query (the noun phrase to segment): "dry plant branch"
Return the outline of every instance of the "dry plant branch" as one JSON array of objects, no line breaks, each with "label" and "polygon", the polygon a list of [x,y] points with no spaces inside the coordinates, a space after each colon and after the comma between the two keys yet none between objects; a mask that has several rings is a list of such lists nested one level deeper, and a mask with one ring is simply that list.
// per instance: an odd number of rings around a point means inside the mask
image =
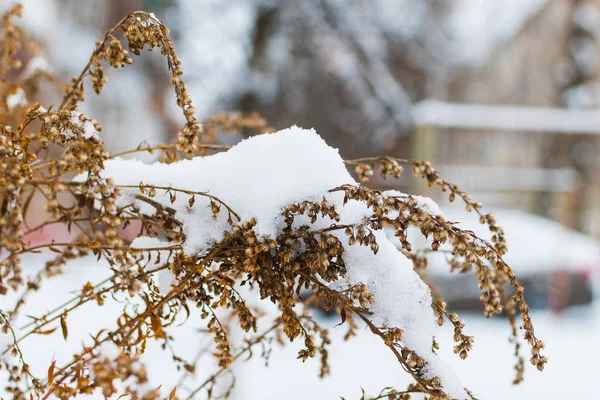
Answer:
[{"label": "dry plant branch", "polygon": [[[229,146],[208,143],[221,131],[269,132],[266,122],[256,114],[220,113],[199,123],[182,76],[181,63],[168,36],[168,29],[151,14],[135,10],[106,32],[81,73],[70,82],[59,107],[46,109],[39,103],[31,103],[7,114],[0,111],[0,294],[22,290],[11,310],[0,309],[2,329],[13,338],[0,359],[7,372],[6,392],[18,399],[74,398],[100,391],[107,399],[120,391],[134,399],[156,399],[166,397],[160,390],[169,389],[169,400],[206,392],[206,398],[215,397],[212,389],[233,362],[252,354],[256,345],[270,350],[270,343],[302,338],[304,345],[297,357],[302,360],[319,356],[321,378],[329,374],[328,350],[330,341],[327,330],[311,317],[300,294],[309,288],[324,309],[336,309],[351,338],[361,322],[381,340],[415,382],[406,390],[383,389],[375,398],[408,399],[409,393],[424,393],[432,400],[450,399],[443,377],[430,374],[439,345],[432,339],[431,352],[415,351],[404,328],[383,322],[374,305],[382,297],[370,283],[351,281],[352,257],[363,247],[369,257],[379,257],[388,241],[383,229],[391,230],[402,247],[391,254],[400,258],[405,253],[420,269],[428,252],[447,252],[451,269],[476,274],[486,317],[507,310],[515,346],[517,382],[522,381],[524,364],[517,338],[517,313],[531,351],[530,362],[541,370],[548,359],[540,353],[544,345],[535,334],[521,285],[502,257],[506,252],[505,236],[492,215],[482,213],[482,207],[457,186],[445,181],[428,162],[380,156],[346,161],[365,185],[377,169],[383,178],[402,174],[402,165],[412,166],[413,174],[449,193],[450,200],[460,197],[469,211],[473,210],[493,234],[491,243],[455,226],[412,195],[375,191],[364,185],[345,183],[305,200],[286,201],[269,219],[259,214],[245,220],[244,202],[259,201],[215,196],[208,186],[194,190],[169,184],[121,183],[107,175],[108,165],[120,157],[141,152],[162,152],[165,169],[193,156],[202,157],[206,152],[227,151]],[[133,62],[128,53],[139,55],[144,48],[158,48],[166,59],[177,101],[186,121],[174,144],[143,145],[112,155],[103,146],[100,123],[77,110],[77,104],[84,99],[84,80],[89,76],[98,95],[106,82],[103,62],[119,69]],[[205,334],[214,338],[213,351],[206,354],[216,360],[219,367],[197,387],[179,396],[175,388],[146,389],[147,376],[143,362],[148,341],[160,341],[167,350],[177,338],[168,332],[178,319],[186,319],[193,313],[206,322]],[[85,305],[102,305],[121,297],[126,305],[113,325],[92,334],[93,339],[63,365],[50,364],[46,379],[35,378],[20,349],[37,335],[50,335],[56,330],[68,341],[71,314]],[[14,330],[19,312],[31,294],[74,260],[94,256],[110,275],[99,283],[86,283],[69,299]],[[4,16],[0,50],[0,96],[5,96],[7,71],[15,70],[17,53],[24,39],[11,20],[21,12],[17,7]],[[463,332],[464,324],[456,314],[448,313],[444,302],[423,291],[431,303],[423,307],[441,324],[448,322],[454,327],[455,353],[466,358],[474,340]],[[249,299],[276,305],[278,313],[270,328],[256,336],[257,322],[264,314],[249,305]],[[26,284],[23,275],[23,255],[42,253],[46,265]],[[62,225],[77,232],[74,238],[30,241],[31,234]],[[407,235],[411,227],[432,240],[431,248],[414,252]],[[218,230],[218,234],[204,236],[201,247],[190,245],[199,229]],[[353,204],[362,206],[363,217],[352,220],[343,212]],[[165,274],[173,281],[169,288],[159,288],[155,281],[157,273]],[[205,213],[209,218],[190,230],[190,221]],[[245,338],[239,347],[232,339],[234,329]],[[118,349],[118,354],[108,355],[103,352],[110,343]],[[174,362],[193,371],[193,367],[172,354]],[[261,234],[264,224],[276,226],[271,234]],[[512,286],[515,294],[510,296],[506,286]],[[132,241],[133,225],[139,231]],[[42,217],[31,208],[43,209]],[[257,198],[269,205],[269,197]],[[474,398],[468,390],[462,396]]]}]

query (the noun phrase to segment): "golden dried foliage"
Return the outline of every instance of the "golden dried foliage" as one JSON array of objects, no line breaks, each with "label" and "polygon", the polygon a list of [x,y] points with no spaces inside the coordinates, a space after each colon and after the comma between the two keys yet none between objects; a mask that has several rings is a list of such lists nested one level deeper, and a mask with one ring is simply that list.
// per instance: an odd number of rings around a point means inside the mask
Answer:
[{"label": "golden dried foliage", "polygon": [[[199,313],[214,339],[214,356],[218,361],[218,370],[188,395],[188,399],[202,392],[209,398],[215,396],[215,382],[240,358],[251,355],[257,346],[267,358],[272,344],[302,337],[304,345],[297,358],[321,357],[319,376],[328,376],[328,332],[313,319],[308,308],[297,307],[302,301],[337,311],[348,330],[346,340],[353,336],[361,322],[381,339],[416,382],[402,392],[388,387],[373,399],[409,399],[411,393],[425,393],[431,399],[446,399],[439,377],[425,378],[423,357],[403,345],[400,327],[377,326],[371,321],[369,307],[374,297],[362,283],[345,290],[334,290],[326,284],[339,280],[346,272],[342,256],[345,248],[332,231],[344,232],[351,243],[379,251],[373,231],[385,226],[393,229],[405,253],[421,269],[426,267],[426,256],[412,250],[406,230],[416,226],[424,236],[432,238],[431,251],[438,251],[443,244],[451,245],[451,269],[477,275],[486,317],[506,310],[512,327],[518,374],[515,382],[522,380],[523,360],[519,352],[517,313],[531,351],[530,363],[542,370],[547,360],[541,353],[544,345],[535,335],[521,285],[502,257],[507,250],[503,232],[493,217],[456,186],[446,182],[428,162],[384,157],[347,161],[364,184],[377,172],[384,177],[400,177],[404,166],[412,166],[413,174],[449,193],[450,201],[460,198],[494,234],[490,243],[421,207],[414,197],[407,195],[387,197],[363,185],[344,185],[330,190],[343,193],[346,199],[364,202],[372,211],[372,217],[354,225],[336,224],[318,231],[309,224],[298,227],[293,222],[301,214],[314,222],[319,215],[340,222],[336,207],[325,200],[293,203],[281,212],[286,224],[279,238],[259,237],[255,231],[256,219],[245,221],[223,200],[205,193],[139,183],[137,199],[155,207],[154,215],[141,214],[134,206],[117,206],[119,191],[132,188],[102,178],[103,162],[112,157],[138,152],[160,151],[165,162],[222,150],[228,147],[209,143],[219,130],[267,132],[267,124],[259,115],[218,114],[201,124],[197,119],[167,28],[151,14],[133,11],[112,28],[97,45],[82,73],[68,84],[59,107],[46,109],[37,103],[7,107],[7,98],[20,91],[32,96],[39,81],[50,77],[40,73],[22,80],[17,52],[24,46],[37,48],[13,20],[22,11],[18,5],[4,16],[0,40],[0,249],[0,296],[13,289],[24,292],[12,310],[1,309],[0,324],[13,341],[0,360],[9,376],[5,389],[17,399],[72,398],[99,390],[106,398],[117,393],[116,382],[127,382],[124,392],[136,400],[161,398],[160,389],[141,390],[148,377],[139,359],[149,340],[168,342],[176,339],[167,333],[180,314]],[[103,146],[98,121],[77,111],[77,104],[85,99],[84,80],[89,77],[95,92],[100,94],[107,80],[103,64],[118,68],[126,66],[145,48],[158,48],[166,58],[178,104],[186,121],[173,144],[147,145],[112,156]],[[47,377],[34,377],[20,349],[29,336],[50,334],[58,328],[67,341],[70,312],[89,302],[102,306],[108,297],[120,293],[139,298],[144,305],[133,312],[123,312],[113,327],[94,334],[94,345],[83,347],[67,365],[49,365]],[[180,245],[132,249],[121,231],[132,223],[140,224],[140,236],[164,235],[173,243],[181,243],[185,236],[173,210],[152,199],[160,191],[172,196],[186,196],[191,208],[198,196],[208,197],[213,214],[226,213],[231,228],[203,254],[185,254]],[[71,260],[91,255],[104,260],[114,273],[108,280],[84,285],[71,300],[34,319],[17,334],[11,325],[30,292],[36,290],[48,279],[62,273],[62,266]],[[271,328],[256,334],[260,311],[249,307],[237,288],[246,285],[277,305],[281,313]],[[473,337],[463,333],[464,323],[455,313],[449,313],[442,298],[432,304],[440,325],[447,321],[454,327],[455,352],[464,359],[473,345]],[[73,240],[32,245],[25,236],[57,223],[65,225],[77,235]],[[36,276],[26,282],[21,269],[21,256],[44,249],[57,253]],[[161,294],[154,283],[153,273],[168,269],[178,278],[168,293]],[[30,208],[33,197],[42,199],[46,212],[44,220],[31,227]],[[234,348],[228,335],[234,324],[249,334],[242,345]],[[173,361],[192,373],[196,365],[173,354]],[[100,350],[109,343],[119,349],[118,355],[108,357]],[[74,172],[87,174],[83,182],[69,180]],[[314,295],[304,301],[299,294],[308,288]],[[174,387],[168,399],[180,398]],[[439,346],[434,341],[431,351],[436,352]]]}]

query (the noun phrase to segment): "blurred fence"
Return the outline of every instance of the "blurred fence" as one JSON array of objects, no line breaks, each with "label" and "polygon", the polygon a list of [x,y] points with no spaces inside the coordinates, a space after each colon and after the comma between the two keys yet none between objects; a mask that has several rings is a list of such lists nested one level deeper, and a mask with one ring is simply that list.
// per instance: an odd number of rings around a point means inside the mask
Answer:
[{"label": "blurred fence", "polygon": [[[487,203],[498,206],[531,209],[554,219],[566,225],[600,237],[600,183],[598,179],[598,161],[595,156],[600,137],[600,112],[596,110],[574,110],[561,108],[506,106],[450,103],[433,100],[427,100],[413,105],[415,136],[413,152],[415,158],[432,160],[449,180],[457,183],[470,192],[484,194]],[[591,153],[591,161],[580,155],[581,151]],[[506,204],[510,197],[514,204]],[[513,196],[503,196],[508,192]]]}]

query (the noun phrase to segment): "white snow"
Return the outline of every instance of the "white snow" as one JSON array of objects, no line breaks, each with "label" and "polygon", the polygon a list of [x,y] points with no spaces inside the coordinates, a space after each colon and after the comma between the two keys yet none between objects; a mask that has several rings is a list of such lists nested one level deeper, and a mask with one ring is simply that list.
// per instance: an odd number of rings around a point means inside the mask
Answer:
[{"label": "white snow", "polygon": [[47,59],[41,56],[36,56],[28,61],[25,69],[23,73],[24,78],[30,77],[34,75],[38,72],[49,72],[49,73],[54,71],[53,67],[50,64]]},{"label": "white snow", "polygon": [[[524,382],[516,386],[511,384],[514,374],[513,346],[507,340],[510,330],[505,318],[486,319],[481,316],[472,314],[461,315],[465,321],[465,333],[475,336],[475,343],[466,360],[450,357],[449,362],[467,382],[468,387],[478,399],[495,400],[525,400],[532,399],[555,400],[567,398],[588,398],[594,389],[592,385],[572,385],[573,381],[593,382],[597,377],[594,359],[600,355],[597,340],[600,323],[600,304],[596,302],[590,306],[571,310],[564,314],[555,315],[545,311],[532,311],[532,319],[538,333],[545,340],[547,353],[550,360],[542,373],[526,362]],[[288,400],[347,398],[356,400],[361,396],[360,392],[363,387],[368,398],[377,394],[382,387],[394,385],[399,391],[409,383],[409,378],[400,384],[395,382],[403,378],[395,367],[395,360],[382,348],[375,337],[364,332],[347,342],[343,342],[344,327],[333,327],[339,320],[321,321],[331,327],[332,346],[329,355],[332,375],[322,380],[317,380],[318,360],[308,360],[305,364],[292,361],[298,349],[291,346],[273,351],[268,368],[259,357],[234,366],[239,380],[233,397],[245,400],[257,398],[277,399],[276,393],[281,393],[292,387],[301,389],[289,393]],[[453,347],[451,326],[445,323],[436,337],[440,343],[441,351]]]},{"label": "white snow", "polygon": [[[537,272],[545,272],[555,270],[588,270],[592,272],[600,273],[600,243],[592,237],[569,229],[554,221],[518,210],[483,210],[490,211],[496,218],[498,225],[504,229],[508,247],[508,251],[504,258],[507,263],[514,270],[518,277]],[[446,218],[451,221],[461,221],[457,226],[462,229],[473,231],[480,237],[489,239],[491,235],[485,225],[480,224],[476,215],[472,213],[468,213],[462,209],[451,208],[445,211]],[[437,274],[445,274],[449,269],[444,254],[434,253],[429,256],[428,271]]]},{"label": "white snow", "polygon": [[149,248],[158,248],[165,247],[169,245],[168,243],[157,238],[144,236],[135,238],[131,244],[130,243],[130,248],[134,249]]},{"label": "white snow", "polygon": [[98,349],[98,353],[101,358],[115,359],[122,353],[122,349],[113,342],[109,341],[108,341],[101,344]]},{"label": "white snow", "polygon": [[[148,19],[143,20],[141,23],[141,25],[146,27],[152,25],[158,25],[160,24],[160,20],[158,19],[154,13],[149,13],[150,18]],[[141,21],[141,17],[137,17],[137,21]]]},{"label": "white snow", "polygon": [[[257,221],[256,231],[258,235],[276,237],[284,225],[281,210],[292,202],[307,200],[320,201],[323,197],[336,206],[341,217],[340,224],[358,224],[371,212],[362,202],[350,201],[344,206],[342,192],[329,193],[329,189],[345,184],[358,185],[349,174],[337,150],[328,146],[315,131],[293,127],[276,133],[256,136],[242,142],[226,152],[206,157],[199,157],[170,164],[144,164],[135,160],[107,160],[103,178],[112,178],[116,185],[152,185],[206,192],[219,198],[240,215],[242,222],[255,217]],[[387,239],[385,231],[374,231],[380,249],[376,255],[366,246],[346,245],[344,256],[348,274],[340,281],[335,283],[335,287],[345,287],[361,283],[366,284],[374,297],[372,318],[375,324],[399,327],[404,331],[402,340],[405,346],[418,352],[428,363],[428,370],[431,376],[439,376],[446,391],[456,398],[466,397],[458,378],[431,351],[435,327],[429,288],[413,270],[412,263]],[[190,253],[202,252],[210,246],[212,240],[221,238],[224,231],[230,229],[225,208],[214,220],[207,197],[196,196],[194,206],[189,208],[187,196],[180,192],[173,203],[165,192],[159,189],[153,200],[176,210],[176,218],[182,222],[186,238],[184,250]],[[140,193],[138,189],[126,189],[119,200],[124,204],[136,203],[144,213],[153,214],[152,207],[133,196]],[[314,224],[316,229],[330,226],[333,221],[323,217]],[[433,210],[438,209],[434,204],[421,198],[420,202]],[[349,240],[343,232],[336,232],[343,244]],[[147,244],[147,239],[140,239],[142,244]],[[393,195],[405,195],[395,191]]]},{"label": "white snow", "polygon": [[393,197],[404,198],[409,197],[416,201],[418,206],[426,211],[430,214],[435,215],[439,215],[444,216],[438,204],[430,198],[422,196],[416,195],[408,195],[402,192],[395,190],[388,190],[383,192],[384,197]]},{"label": "white snow", "polygon": [[[71,111],[71,115],[70,122],[74,125],[82,129],[84,139],[89,139],[93,138],[100,141],[99,133],[96,129],[93,123],[89,120],[82,121],[80,117],[81,117],[81,113],[77,111]],[[65,129],[61,133],[66,140],[71,139],[76,136],[74,132],[70,129]]]},{"label": "white snow", "polygon": [[[555,315],[545,311],[532,311],[532,318],[538,333],[545,340],[550,361],[543,373],[526,364],[525,382],[518,386],[511,385],[513,357],[511,344],[507,340],[509,329],[506,319],[500,318],[485,319],[478,315],[463,315],[466,325],[465,331],[475,336],[475,344],[468,358],[448,357],[449,364],[468,380],[467,385],[478,398],[493,400],[538,398],[542,399],[587,398],[593,388],[589,385],[572,385],[574,381],[592,382],[597,376],[594,360],[600,356],[597,339],[600,328],[600,305],[597,301],[590,306],[579,309],[569,309],[565,314]],[[332,342],[329,353],[331,375],[322,380],[317,378],[319,363],[318,359],[310,359],[303,363],[295,359],[302,342],[296,341],[283,348],[275,345],[267,367],[258,350],[249,362],[242,359],[232,365],[237,381],[232,397],[241,400],[260,398],[275,399],[291,387],[296,388],[287,395],[290,400],[313,398],[359,398],[362,387],[368,396],[375,396],[384,386],[394,386],[401,391],[412,379],[404,374],[394,357],[368,329],[358,331],[358,336],[344,342],[345,326],[336,326],[339,318],[318,320],[325,327],[329,329]],[[69,337],[67,342],[63,340],[60,329],[50,335],[32,335],[21,344],[26,358],[36,376],[44,377],[52,360],[56,360],[57,367],[69,362],[74,353],[81,350],[82,343],[91,344],[90,335],[107,326],[114,327],[116,318],[122,313],[123,303],[108,297],[106,304],[101,307],[92,302],[68,315]],[[80,289],[85,282],[97,283],[107,277],[109,266],[92,257],[67,263],[64,275],[54,277],[32,294],[13,326],[17,328],[30,321],[27,315],[39,316],[41,311],[51,309],[73,296],[71,292]],[[162,384],[162,393],[166,396],[179,381],[179,372],[173,369],[170,354],[161,350],[159,341],[150,341],[146,352],[142,357],[148,368],[150,383],[154,388]],[[213,338],[195,329],[205,325],[193,312],[189,321],[170,331],[177,338],[173,343],[178,354],[189,360]],[[202,363],[178,387],[178,394],[184,394],[190,388],[195,388],[214,370],[212,365]],[[34,275],[51,256],[47,254],[26,254],[24,264],[25,274]],[[440,343],[440,353],[449,355],[453,345],[451,327],[447,324],[436,332],[436,338]],[[19,293],[12,293],[2,299],[8,310],[19,297]],[[0,347],[12,341],[9,336],[0,333]],[[89,399],[103,399],[102,393],[94,393]],[[0,388],[0,396],[8,396],[4,388]],[[5,380],[4,368],[0,375]]]},{"label": "white snow", "polygon": [[[169,243],[158,238],[152,237],[142,236],[133,240],[129,247],[133,249],[159,249],[169,247]],[[152,250],[152,251],[142,253],[148,269],[153,269],[167,262],[170,252],[167,250]],[[168,293],[171,288],[171,286],[175,281],[175,276],[168,270],[162,270],[154,274],[158,284],[160,292],[164,294]]]},{"label": "white snow", "polygon": [[[313,131],[306,131],[295,127],[275,134],[257,136],[242,142],[227,152],[207,157],[200,157],[171,164],[156,163],[149,165],[136,160],[110,160],[105,163],[104,177],[112,177],[117,184],[139,185],[140,183],[206,192],[222,200],[241,216],[243,221],[256,217],[258,221],[256,230],[259,235],[276,236],[279,216],[283,207],[291,202],[309,199],[320,200],[331,189],[343,184],[354,182],[346,170],[337,150],[331,148]],[[224,208],[215,221],[209,207],[210,199],[196,195],[194,208],[189,208],[187,195],[179,192],[173,205],[164,191],[158,190],[156,200],[177,210],[179,220],[183,222],[187,237],[185,251],[192,253],[201,251],[228,228],[227,213]],[[146,203],[136,200],[143,212],[152,213],[154,209]],[[138,189],[126,191],[126,194],[139,194]],[[123,205],[135,199],[123,198]]]},{"label": "white snow", "polygon": [[27,99],[25,93],[23,89],[19,87],[14,92],[14,93],[9,94],[6,99],[7,106],[9,110],[12,110],[17,107],[21,106],[25,106],[27,103]]}]

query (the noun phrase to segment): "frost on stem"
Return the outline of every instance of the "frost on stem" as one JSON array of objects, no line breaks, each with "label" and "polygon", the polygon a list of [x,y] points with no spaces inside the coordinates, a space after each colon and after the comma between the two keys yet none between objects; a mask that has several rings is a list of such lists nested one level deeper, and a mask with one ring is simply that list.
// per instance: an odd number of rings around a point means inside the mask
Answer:
[{"label": "frost on stem", "polygon": [[[473,397],[441,359],[434,336],[435,325],[449,322],[454,329],[455,353],[464,359],[472,347],[474,338],[464,333],[464,324],[414,271],[426,267],[426,254],[413,249],[408,231],[415,228],[430,241],[430,252],[450,245],[450,269],[476,273],[487,317],[505,310],[511,324],[518,362],[516,382],[522,380],[523,359],[519,354],[517,313],[531,351],[531,363],[542,370],[547,360],[540,352],[544,345],[535,335],[521,286],[502,258],[507,249],[501,227],[459,188],[445,181],[428,162],[384,157],[345,161],[313,131],[294,127],[271,134],[257,135],[233,147],[203,143],[219,130],[268,130],[265,122],[257,115],[219,114],[205,121],[205,128],[198,122],[181,76],[181,68],[163,24],[152,15],[133,11],[105,34],[80,76],[72,80],[58,109],[33,103],[0,109],[0,296],[11,290],[23,290],[13,309],[1,309],[1,330],[10,337],[0,355],[0,363],[9,375],[5,390],[16,398],[70,398],[97,392],[109,396],[119,392],[143,399],[215,396],[215,384],[233,362],[250,355],[260,345],[266,358],[273,343],[300,338],[304,345],[297,358],[320,357],[320,377],[328,376],[328,332],[315,321],[303,303],[316,300],[324,308],[337,310],[350,338],[365,323],[414,381],[406,390],[384,389],[381,395],[400,400],[417,391],[434,399],[464,399]],[[83,97],[83,78],[89,74],[98,93],[106,82],[101,62],[120,68],[132,62],[129,53],[139,54],[145,46],[159,48],[167,60],[175,90],[187,123],[173,144],[147,145],[111,156],[103,146],[100,123],[75,109]],[[194,313],[206,321],[206,332],[215,339],[210,353],[216,358],[217,371],[184,395],[175,388],[150,387],[141,358],[149,340],[160,340],[179,369],[193,373],[197,363],[173,353],[171,329],[180,318]],[[93,343],[82,347],[67,365],[49,365],[47,377],[35,377],[21,350],[30,336],[52,334],[56,329],[69,341],[69,313],[90,302],[102,306],[120,295],[139,303],[119,316],[113,325],[92,334]],[[105,261],[111,273],[105,281],[85,283],[70,300],[32,319],[18,330],[13,325],[28,294],[62,271],[64,264],[89,254]],[[449,193],[450,200],[461,199],[493,233],[490,243],[446,220],[436,204],[429,199],[396,191],[379,192],[365,186],[376,171],[383,177],[400,177],[405,166],[412,167],[413,174]],[[16,94],[14,86],[5,83],[5,72],[16,67],[15,55],[21,32],[9,21],[19,12],[18,7],[5,17],[2,43],[9,45],[0,58],[0,98]],[[21,255],[43,250],[56,253],[37,274],[25,283],[21,267]],[[75,239],[31,245],[26,236],[52,225],[66,225]],[[263,313],[250,302],[256,298],[277,304],[278,314],[267,330],[258,331]],[[163,153],[162,161],[150,165],[117,156],[157,150]],[[34,225],[29,213],[33,203],[44,205],[46,217]],[[242,344],[233,342],[230,335],[237,326],[245,335]],[[123,233],[135,223],[139,232],[133,241]],[[315,295],[305,302],[299,293],[307,288]],[[129,45],[126,51],[116,35],[120,29]],[[353,166],[361,184],[348,173],[347,166]],[[23,85],[27,100],[33,98]],[[21,121],[10,125],[17,114]]]}]

